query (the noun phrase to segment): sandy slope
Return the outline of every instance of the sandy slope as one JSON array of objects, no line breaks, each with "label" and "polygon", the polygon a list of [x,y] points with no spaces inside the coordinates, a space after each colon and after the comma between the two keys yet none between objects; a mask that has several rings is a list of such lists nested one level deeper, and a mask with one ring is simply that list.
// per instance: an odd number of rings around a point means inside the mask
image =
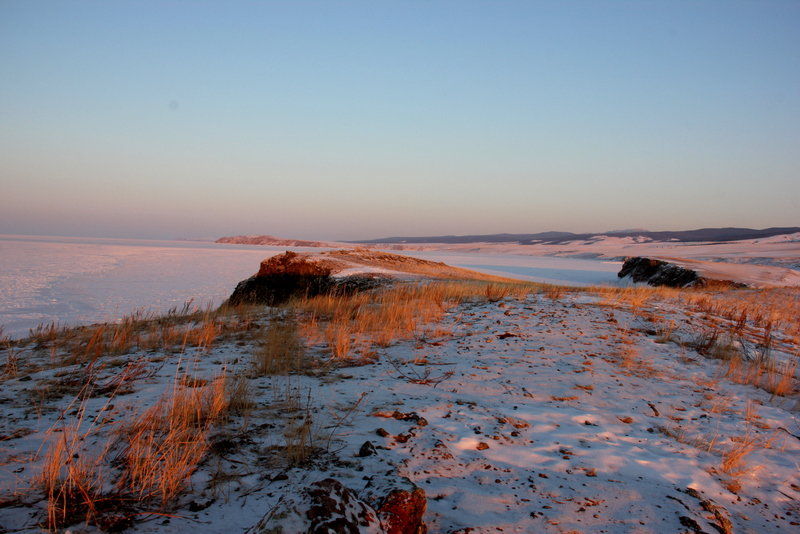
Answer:
[{"label": "sandy slope", "polygon": [[[796,532],[800,518],[800,432],[795,399],[777,398],[751,386],[732,384],[720,376],[720,364],[645,332],[674,319],[677,336],[693,336],[701,323],[671,306],[633,313],[589,295],[575,294],[553,299],[538,295],[498,302],[475,302],[450,309],[442,323],[419,330],[417,339],[378,349],[379,361],[368,366],[337,368],[317,376],[298,375],[251,378],[251,396],[257,406],[245,420],[236,416],[214,434],[214,452],[192,476],[191,490],[168,515],[137,515],[136,532],[240,532],[257,523],[281,502],[313,482],[331,476],[359,491],[370,477],[406,476],[427,491],[429,532],[723,532],[728,520],[734,532]],[[43,516],[41,496],[28,488],[39,463],[36,451],[62,411],[30,402],[28,391],[45,380],[80,370],[76,368],[46,369],[3,380],[0,398],[0,486],[6,506],[0,507],[0,522],[5,532],[36,532]],[[192,375],[211,378],[226,364],[229,372],[246,372],[257,342],[228,342],[203,353],[131,355],[150,369],[131,391],[113,398],[113,421],[142,410],[173,383],[177,362],[191,361]],[[318,452],[308,467],[290,467],[285,462],[286,436],[294,415],[301,418],[310,413]],[[754,444],[735,477],[722,471],[722,459],[745,440]],[[90,433],[85,446],[100,447],[114,424]],[[377,455],[359,459],[355,454],[367,439],[378,447]],[[97,414],[110,401],[103,397],[91,399],[88,413]],[[390,417],[396,411],[423,417],[427,423]],[[101,379],[112,379],[120,370],[112,366],[100,370]],[[32,352],[26,357],[46,363],[49,355]],[[66,405],[68,397],[52,403],[52,408]],[[96,530],[78,525],[72,533]],[[375,434],[380,427],[389,432],[386,438]]]}]

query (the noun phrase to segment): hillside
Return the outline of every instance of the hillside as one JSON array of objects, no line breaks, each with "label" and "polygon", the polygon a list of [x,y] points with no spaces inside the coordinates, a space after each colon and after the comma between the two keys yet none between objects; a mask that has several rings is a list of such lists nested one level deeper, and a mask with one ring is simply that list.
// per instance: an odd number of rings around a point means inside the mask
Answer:
[{"label": "hillside", "polygon": [[[796,290],[681,291],[646,288],[587,289],[469,280],[437,280],[393,274],[394,283],[354,294],[299,297],[280,307],[247,306],[155,317],[134,316],[111,324],[72,329],[40,328],[28,339],[0,344],[0,407],[0,523],[8,532],[38,532],[43,528],[95,532],[199,533],[204,532],[418,532],[423,521],[429,533],[540,532],[707,532],[791,532],[800,525],[800,424],[798,420],[799,296]],[[344,251],[335,273],[353,276],[359,263],[369,272],[411,262]]]}]

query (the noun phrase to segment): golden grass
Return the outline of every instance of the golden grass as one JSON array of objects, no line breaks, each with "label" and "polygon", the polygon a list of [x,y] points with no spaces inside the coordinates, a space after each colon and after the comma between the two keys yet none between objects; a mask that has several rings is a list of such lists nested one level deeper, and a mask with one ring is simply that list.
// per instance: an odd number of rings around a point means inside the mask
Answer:
[{"label": "golden grass", "polygon": [[313,421],[311,417],[310,413],[306,413],[290,421],[284,428],[283,435],[285,442],[285,458],[289,465],[303,465],[310,459],[315,450],[314,443]]},{"label": "golden grass", "polygon": [[9,346],[32,346],[39,350],[50,350],[55,364],[65,364],[91,362],[103,356],[129,353],[137,350],[182,352],[189,348],[196,348],[202,351],[208,351],[219,338],[245,333],[258,328],[249,309],[220,308],[215,310],[193,307],[188,303],[181,308],[175,308],[162,315],[138,311],[124,317],[117,322],[70,328],[60,326],[55,323],[43,324],[32,330],[27,338],[7,342]]},{"label": "golden grass", "polygon": [[726,377],[733,382],[741,384],[751,384],[777,396],[789,396],[798,392],[796,375],[797,371],[797,359],[780,362],[771,357],[759,358],[748,361],[736,356],[729,359],[724,373]]},{"label": "golden grass", "polygon": [[184,377],[176,376],[172,390],[164,394],[157,403],[133,421],[122,425],[117,431],[119,442],[124,445],[119,456],[124,467],[117,484],[118,492],[125,494],[130,494],[140,502],[157,500],[165,510],[185,488],[189,478],[209,449],[208,432],[227,412],[229,398],[226,391],[226,376],[222,374],[204,386],[198,387],[189,387],[182,385]]},{"label": "golden grass", "polygon": [[84,400],[77,408],[77,414],[70,422],[60,421],[61,425],[50,430],[43,446],[47,447],[41,472],[34,480],[34,484],[43,490],[47,503],[47,525],[50,530],[55,530],[61,525],[84,519],[87,523],[97,515],[97,504],[102,498],[103,488],[109,476],[105,464],[109,448],[106,446],[94,451],[88,450],[85,444],[87,439],[98,428],[93,424],[86,429],[82,429],[86,416],[86,404]]},{"label": "golden grass", "polygon": [[42,489],[47,502],[47,529],[54,530],[78,522],[93,523],[102,527],[118,521],[130,521],[121,510],[128,510],[132,502],[157,503],[161,509],[167,509],[185,488],[190,477],[204,457],[209,448],[208,436],[211,428],[225,417],[234,402],[237,410],[243,410],[246,402],[241,396],[247,393],[239,386],[232,390],[224,373],[209,381],[198,379],[184,371],[176,373],[172,387],[149,409],[138,416],[117,423],[113,431],[109,426],[110,419],[105,417],[117,392],[126,384],[124,379],[108,384],[113,390],[98,416],[93,419],[87,414],[87,404],[93,385],[88,379],[73,402],[64,409],[58,423],[49,430],[42,446],[44,453],[41,471],[33,478],[33,486]]},{"label": "golden grass", "polygon": [[369,361],[372,356],[370,346],[386,347],[395,342],[425,335],[425,325],[437,322],[454,306],[465,301],[497,302],[505,298],[522,298],[529,293],[541,291],[543,286],[539,284],[463,281],[439,281],[424,283],[400,283],[372,291],[348,295],[329,294],[293,300],[288,306],[299,313],[303,324],[302,331],[308,338],[324,340],[334,361]]},{"label": "golden grass", "polygon": [[748,456],[759,447],[768,446],[768,444],[762,443],[756,436],[748,434],[740,437],[731,437],[732,444],[727,450],[722,453],[720,468],[723,472],[733,477],[738,477],[750,470],[746,465],[746,461]]}]

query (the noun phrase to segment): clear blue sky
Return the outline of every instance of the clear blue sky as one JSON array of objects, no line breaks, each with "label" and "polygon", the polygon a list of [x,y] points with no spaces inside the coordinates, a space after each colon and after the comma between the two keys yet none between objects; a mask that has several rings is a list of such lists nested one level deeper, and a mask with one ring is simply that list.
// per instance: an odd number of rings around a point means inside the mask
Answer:
[{"label": "clear blue sky", "polygon": [[0,233],[172,238],[262,233],[301,238],[354,239],[388,236],[546,231],[599,231],[624,228],[682,229],[712,226],[800,226],[800,1],[606,1],[224,1],[72,1],[0,0]]}]

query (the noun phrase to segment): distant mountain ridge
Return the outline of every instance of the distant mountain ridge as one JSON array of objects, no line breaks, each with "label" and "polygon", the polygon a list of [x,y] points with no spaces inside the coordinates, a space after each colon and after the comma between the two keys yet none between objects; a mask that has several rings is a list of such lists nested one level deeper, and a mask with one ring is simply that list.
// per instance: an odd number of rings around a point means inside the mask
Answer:
[{"label": "distant mountain ridge", "polygon": [[656,241],[701,242],[722,242],[764,238],[780,235],[800,232],[800,227],[774,227],[763,229],[724,227],[677,231],[653,231],[639,230],[576,234],[576,233],[552,231],[528,234],[511,234],[507,233],[482,235],[403,237],[392,237],[363,241],[352,241],[351,243],[373,244],[436,243],[457,244],[482,243],[509,243],[530,244],[534,243],[555,244],[570,241],[582,241],[599,239],[605,236],[639,238]]}]

